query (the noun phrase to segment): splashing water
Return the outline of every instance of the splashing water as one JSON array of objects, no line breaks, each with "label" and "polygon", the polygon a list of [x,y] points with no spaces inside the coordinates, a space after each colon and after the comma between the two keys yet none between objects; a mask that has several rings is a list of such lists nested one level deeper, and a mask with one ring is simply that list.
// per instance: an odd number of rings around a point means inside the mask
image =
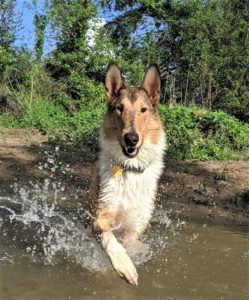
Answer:
[{"label": "splashing water", "polygon": [[[13,254],[7,253],[0,254],[0,259],[5,259],[12,262],[16,253],[15,248],[22,248],[24,255],[32,259],[32,261],[39,261],[45,264],[53,265],[62,260],[68,260],[80,265],[90,270],[105,271],[111,269],[110,262],[93,235],[90,229],[84,227],[87,218],[91,217],[89,212],[82,207],[82,202],[79,201],[77,191],[71,193],[67,191],[68,186],[64,184],[54,177],[57,174],[67,175],[67,178],[72,178],[74,170],[70,168],[70,165],[60,161],[60,157],[59,146],[54,149],[45,151],[43,157],[43,161],[37,163],[37,169],[48,171],[48,178],[42,181],[36,182],[30,182],[23,186],[16,183],[12,185],[13,195],[10,197],[4,196],[0,196],[0,224],[3,234],[3,242],[7,243],[12,250]],[[166,213],[163,211],[153,218],[152,222],[157,224],[141,238],[145,247],[143,253],[129,253],[136,264],[142,264],[161,252],[167,247],[168,243],[167,230],[161,231],[160,226],[172,231],[174,234],[179,232],[184,223],[179,220],[175,223],[168,218]],[[66,209],[63,204],[68,198],[64,196],[69,194],[70,202],[74,203],[74,208],[70,210]]]},{"label": "splashing water", "polygon": [[[15,198],[5,197],[0,197],[0,207],[2,214],[0,225],[3,229],[5,237],[11,224],[18,228],[22,231],[14,234],[27,236],[21,240],[26,244],[26,252],[34,256],[39,254],[45,264],[55,264],[59,255],[65,258],[70,259],[83,266],[89,269],[96,270],[106,270],[110,268],[110,264],[89,230],[84,228],[83,222],[73,215],[62,211],[58,206],[57,197],[58,190],[62,187],[46,178],[43,183],[34,183],[30,182],[28,186],[20,187],[16,184],[13,186],[15,194]],[[27,238],[32,231],[32,238]],[[82,216],[87,218],[87,212]]]},{"label": "splashing water", "polygon": [[[72,212],[65,211],[61,207],[61,197],[58,196],[61,191],[65,191],[65,187],[59,182],[55,182],[51,179],[46,179],[42,182],[30,183],[25,186],[20,186],[16,183],[12,186],[14,193],[14,197],[0,197],[0,211],[1,215],[0,224],[2,228],[4,238],[7,239],[12,235],[12,246],[18,238],[19,244],[23,247],[25,255],[29,255],[33,261],[42,261],[42,263],[53,265],[62,260],[70,260],[90,270],[102,271],[111,270],[110,262],[91,232],[91,230],[84,227],[84,220],[89,217],[89,212],[82,213],[82,208],[79,202],[76,211]],[[135,264],[141,264],[148,260],[167,246],[167,238],[161,236],[152,232],[143,236],[143,242],[146,246],[146,251],[141,255],[133,257]],[[172,223],[164,213],[156,217],[158,223],[166,225],[166,228],[172,226]],[[5,258],[10,260],[10,258],[5,252]],[[153,243],[157,247],[148,247]]]}]

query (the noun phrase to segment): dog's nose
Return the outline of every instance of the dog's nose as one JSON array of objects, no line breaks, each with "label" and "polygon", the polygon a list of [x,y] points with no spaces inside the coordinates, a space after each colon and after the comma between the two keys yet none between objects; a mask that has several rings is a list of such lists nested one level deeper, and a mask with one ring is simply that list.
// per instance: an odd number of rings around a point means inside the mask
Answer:
[{"label": "dog's nose", "polygon": [[139,139],[139,137],[137,133],[135,132],[128,132],[130,133],[126,133],[124,136],[124,140],[126,145],[129,146],[134,146],[138,143]]}]

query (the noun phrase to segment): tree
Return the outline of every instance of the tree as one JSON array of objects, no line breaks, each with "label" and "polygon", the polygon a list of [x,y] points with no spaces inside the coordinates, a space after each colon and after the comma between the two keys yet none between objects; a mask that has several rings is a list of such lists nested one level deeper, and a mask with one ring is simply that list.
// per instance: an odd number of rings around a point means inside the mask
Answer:
[{"label": "tree", "polygon": [[[249,2],[245,0],[227,0],[223,1],[211,0],[207,1],[195,0],[170,0],[164,1],[144,0],[116,1],[102,0],[102,5],[105,9],[117,11],[116,16],[105,27],[111,32],[111,36],[118,41],[121,47],[126,43],[126,47],[130,50],[133,33],[137,30],[137,42],[140,46],[142,55],[132,56],[145,61],[148,57],[159,62],[162,70],[164,99],[172,99],[187,105],[192,104],[220,108],[224,108],[242,119],[246,118],[246,112],[248,108],[249,81],[248,76],[248,52]],[[143,23],[147,23],[149,30],[145,33],[138,30]]]},{"label": "tree", "polygon": [[3,80],[6,69],[12,62],[13,50],[12,46],[16,39],[17,31],[17,26],[19,23],[19,19],[14,10],[16,4],[16,0],[0,0],[0,79]]},{"label": "tree", "polygon": [[16,38],[16,33],[17,29],[16,27],[18,20],[17,16],[14,10],[16,4],[16,0],[0,0],[0,46],[6,49],[7,49],[12,45]]},{"label": "tree", "polygon": [[66,84],[68,94],[75,99],[80,99],[80,83],[85,71],[85,64],[87,55],[86,34],[89,24],[89,20],[96,14],[96,10],[90,0],[62,0],[64,1],[53,0],[51,3],[51,9],[50,14],[52,31],[55,33],[54,37],[56,41],[56,49],[51,54],[49,59],[46,64],[47,68],[55,79],[60,81]]}]

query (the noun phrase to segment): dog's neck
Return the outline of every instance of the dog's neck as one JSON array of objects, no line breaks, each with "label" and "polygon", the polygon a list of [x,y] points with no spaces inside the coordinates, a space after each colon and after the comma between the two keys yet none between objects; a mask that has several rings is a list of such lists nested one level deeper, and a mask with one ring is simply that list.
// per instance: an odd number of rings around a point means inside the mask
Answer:
[{"label": "dog's neck", "polygon": [[151,162],[144,166],[134,166],[125,164],[120,161],[116,160],[118,159],[113,158],[111,159],[112,161],[112,165],[115,166],[116,166],[122,169],[122,171],[129,172],[139,173],[143,173],[151,163]]}]

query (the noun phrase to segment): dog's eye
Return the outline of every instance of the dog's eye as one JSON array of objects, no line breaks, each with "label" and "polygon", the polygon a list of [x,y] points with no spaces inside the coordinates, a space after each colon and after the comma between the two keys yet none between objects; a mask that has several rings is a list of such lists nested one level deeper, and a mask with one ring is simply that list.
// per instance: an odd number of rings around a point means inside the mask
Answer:
[{"label": "dog's eye", "polygon": [[122,113],[123,111],[123,105],[119,105],[121,106],[117,106],[116,109],[120,112]]},{"label": "dog's eye", "polygon": [[142,108],[141,109],[142,114],[143,113],[147,111],[147,109],[148,108],[144,107]]}]

